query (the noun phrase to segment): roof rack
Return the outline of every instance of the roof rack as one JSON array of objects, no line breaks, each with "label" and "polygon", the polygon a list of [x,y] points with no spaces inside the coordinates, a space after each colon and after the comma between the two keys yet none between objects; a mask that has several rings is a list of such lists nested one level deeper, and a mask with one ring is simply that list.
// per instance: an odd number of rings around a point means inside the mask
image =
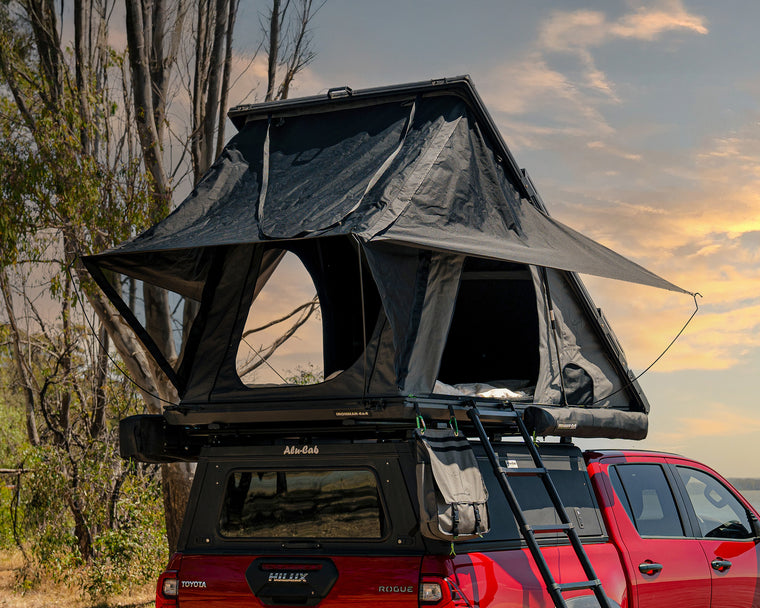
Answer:
[{"label": "roof rack", "polygon": [[403,399],[397,398],[314,403],[289,403],[289,412],[285,415],[280,407],[242,409],[240,404],[226,411],[217,405],[202,409],[197,406],[173,406],[163,415],[141,415],[128,417],[120,422],[120,444],[122,457],[153,463],[197,460],[203,447],[242,445],[267,439],[326,436],[349,436],[356,439],[400,437],[405,438],[417,427],[450,424],[460,426],[465,432],[473,425],[466,412],[474,406],[479,408],[481,422],[493,436],[518,434],[519,430],[515,422],[515,410],[522,416],[527,404],[515,404],[489,399],[425,398],[411,396]]},{"label": "roof rack", "polygon": [[472,422],[468,412],[474,407],[478,408],[480,422],[492,437],[520,434],[515,413],[532,432],[540,436],[573,437],[605,437],[627,439],[643,439],[647,433],[647,413],[612,409],[550,405],[464,396],[409,397],[354,398],[223,404],[183,404],[166,408],[163,415],[132,416],[120,422],[121,457],[147,462],[195,461],[204,446],[223,445],[245,445],[266,437],[300,437],[349,436],[360,438],[403,436],[419,427],[448,425],[455,426],[474,436]]}]

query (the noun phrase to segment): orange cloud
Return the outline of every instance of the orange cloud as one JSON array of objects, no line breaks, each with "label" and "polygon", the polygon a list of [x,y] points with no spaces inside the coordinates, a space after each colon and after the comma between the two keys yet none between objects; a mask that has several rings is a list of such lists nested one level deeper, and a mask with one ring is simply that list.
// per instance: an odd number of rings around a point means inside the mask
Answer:
[{"label": "orange cloud", "polygon": [[705,18],[688,13],[680,0],[667,0],[640,7],[614,21],[608,20],[605,14],[600,11],[582,9],[574,11],[555,11],[541,26],[538,39],[540,48],[555,52],[559,51],[570,52],[600,46],[615,39],[633,39],[651,41],[665,33],[678,30],[684,30],[703,35],[708,33]]},{"label": "orange cloud", "polygon": [[[554,11],[539,27],[535,45],[526,55],[497,70],[491,78],[489,106],[511,116],[539,111],[550,121],[551,127],[538,133],[524,121],[501,122],[510,127],[511,143],[540,148],[541,135],[585,135],[597,139],[611,136],[616,133],[598,109],[602,104],[616,104],[621,101],[614,84],[596,64],[593,51],[606,44],[621,40],[652,41],[676,30],[703,35],[708,33],[705,19],[686,10],[680,0],[666,0],[641,6],[612,21],[603,12],[585,9],[570,11]],[[561,71],[552,67],[552,58],[557,55],[575,60],[575,66]]]}]

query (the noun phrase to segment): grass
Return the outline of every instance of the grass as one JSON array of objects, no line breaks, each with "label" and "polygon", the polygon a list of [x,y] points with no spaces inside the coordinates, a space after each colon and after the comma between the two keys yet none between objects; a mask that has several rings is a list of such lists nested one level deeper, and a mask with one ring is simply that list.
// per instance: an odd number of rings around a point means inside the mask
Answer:
[{"label": "grass", "polygon": [[19,573],[22,565],[21,555],[15,551],[0,551],[0,608],[154,608],[154,588],[152,584],[132,590],[130,594],[106,598],[102,600],[92,600],[83,595],[80,589],[57,585],[40,584],[33,589],[23,591],[18,584]]}]

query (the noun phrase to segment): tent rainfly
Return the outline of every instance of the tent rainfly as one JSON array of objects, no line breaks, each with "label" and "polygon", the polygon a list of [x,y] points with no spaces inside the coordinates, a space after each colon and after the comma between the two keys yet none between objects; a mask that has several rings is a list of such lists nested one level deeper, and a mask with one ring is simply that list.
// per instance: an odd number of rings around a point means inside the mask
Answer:
[{"label": "tent rainfly", "polygon": [[[509,399],[522,407],[526,418],[541,434],[578,436],[642,438],[646,435],[648,403],[630,374],[621,349],[575,273],[583,273],[679,291],[683,290],[550,217],[525,172],[519,169],[467,76],[359,91],[336,89],[324,96],[239,107],[229,113],[238,131],[197,187],[167,218],[119,247],[85,259],[86,267],[136,331],[178,390],[181,402],[163,412],[168,425],[238,424],[262,421],[413,418],[420,402],[447,405],[471,399]],[[315,284],[321,311],[324,381],[313,385],[247,385],[237,373],[236,356],[250,307],[286,252],[298,257]],[[170,291],[169,301],[194,301],[197,312],[179,356],[172,356],[150,336],[146,314],[129,307],[128,283]]]}]

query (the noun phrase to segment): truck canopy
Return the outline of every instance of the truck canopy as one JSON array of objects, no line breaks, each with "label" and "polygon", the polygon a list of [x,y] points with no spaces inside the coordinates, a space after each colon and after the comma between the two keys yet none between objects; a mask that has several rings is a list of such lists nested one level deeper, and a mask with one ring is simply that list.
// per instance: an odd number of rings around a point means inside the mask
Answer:
[{"label": "truck canopy", "polygon": [[[579,412],[584,421],[553,426],[557,434],[640,438],[646,434],[647,401],[631,378],[622,351],[575,273],[583,273],[678,291],[682,289],[550,217],[526,173],[519,169],[467,76],[362,91],[332,90],[325,96],[233,108],[229,115],[239,131],[192,193],[167,218],[115,249],[84,259],[88,269],[124,315],[178,389],[182,403],[166,412],[168,422],[242,420],[255,421],[258,413],[279,411],[284,419],[295,416],[297,404],[323,407],[327,401],[374,403],[356,415],[382,417],[384,400],[415,397],[463,400],[474,394],[538,406],[555,417]],[[286,253],[297,255],[314,281],[321,309],[324,382],[310,385],[247,386],[236,371],[236,354],[251,306]],[[152,339],[147,314],[130,308],[129,290],[118,276],[166,290],[171,299],[197,302],[194,321],[178,357]]]}]

